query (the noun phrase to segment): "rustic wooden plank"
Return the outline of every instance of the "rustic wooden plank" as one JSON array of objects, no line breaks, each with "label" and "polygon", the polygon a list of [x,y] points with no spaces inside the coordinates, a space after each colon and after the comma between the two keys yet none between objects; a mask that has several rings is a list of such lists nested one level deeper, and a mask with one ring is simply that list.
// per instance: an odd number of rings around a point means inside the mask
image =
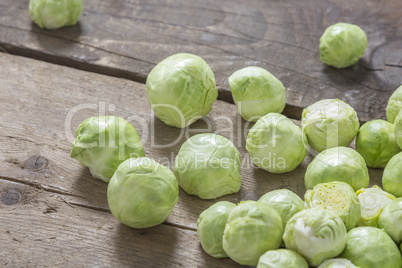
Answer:
[{"label": "rustic wooden plank", "polygon": [[[41,30],[30,22],[27,10],[28,0],[18,0],[8,3],[0,3],[0,47],[5,51],[82,69],[144,82],[147,75],[157,62],[174,53],[187,52],[199,55],[209,63],[215,73],[221,99],[232,101],[228,88],[227,77],[236,70],[251,65],[257,65],[267,69],[284,82],[288,93],[288,104],[284,113],[293,118],[300,118],[301,109],[323,98],[339,98],[351,104],[357,111],[361,121],[385,117],[386,102],[391,93],[402,81],[402,53],[400,42],[402,35],[402,2],[398,0],[345,1],[341,0],[267,1],[263,0],[187,1],[176,0],[168,1],[154,0],[150,1],[130,0],[103,1],[91,0],[84,1],[85,12],[79,25],[54,31]],[[369,44],[362,61],[355,66],[342,70],[327,67],[319,61],[318,40],[327,26],[340,21],[359,24],[367,33]]]},{"label": "rustic wooden plank", "polygon": [[[22,182],[38,185],[42,188],[67,195],[69,201],[107,211],[106,190],[106,183],[92,177],[87,169],[82,168],[76,160],[70,159],[69,152],[74,131],[85,118],[105,113],[120,116],[130,120],[143,136],[146,155],[172,168],[175,157],[187,134],[191,136],[200,132],[214,132],[231,139],[240,151],[242,158],[242,187],[239,193],[218,199],[238,202],[244,199],[257,198],[269,190],[287,187],[303,197],[305,190],[303,179],[305,170],[313,155],[309,154],[301,165],[292,172],[281,174],[272,174],[260,169],[254,168],[245,149],[245,136],[250,125],[239,116],[234,105],[219,101],[214,104],[211,112],[204,120],[200,120],[189,128],[189,132],[180,138],[181,130],[166,125],[152,115],[147,99],[144,85],[122,79],[118,79],[49,64],[23,58],[0,54],[0,58],[3,63],[0,69],[0,77],[4,89],[0,93],[1,134],[0,142],[5,160],[1,175]],[[203,200],[180,191],[179,203],[169,219],[171,223],[195,229],[197,216],[216,200]],[[68,114],[79,106],[94,107],[78,110],[74,115],[69,126]],[[31,164],[37,162],[38,157],[42,157],[41,166]],[[375,175],[373,182],[378,184],[380,175]],[[210,130],[206,129],[206,121],[210,122]]]},{"label": "rustic wooden plank", "polygon": [[[166,125],[153,116],[146,97],[145,85],[127,80],[101,75],[25,58],[0,53],[0,82],[1,86],[0,97],[0,183],[15,183],[36,191],[39,195],[54,196],[65,210],[62,219],[71,218],[71,226],[79,225],[81,216],[87,209],[100,217],[106,217],[112,226],[118,222],[109,216],[106,195],[107,184],[92,177],[87,169],[80,166],[76,160],[70,158],[71,138],[75,129],[87,117],[105,114],[117,115],[127,119],[135,125],[143,138],[146,155],[172,168],[174,159],[186,136],[180,137],[180,130]],[[221,261],[203,255],[194,235],[196,228],[196,221],[200,213],[214,202],[225,200],[237,203],[243,200],[256,199],[268,191],[281,188],[291,189],[302,197],[305,191],[303,179],[306,168],[313,156],[310,152],[304,162],[292,172],[281,174],[272,174],[252,166],[245,148],[245,134],[250,125],[239,116],[234,105],[218,100],[213,106],[212,111],[204,120],[200,120],[190,127],[189,136],[202,132],[215,132],[231,139],[239,150],[243,159],[242,172],[243,183],[240,192],[214,200],[202,200],[197,197],[188,195],[181,190],[178,204],[160,231],[174,227],[179,230],[171,232],[193,234],[182,238],[192,240],[189,250],[198,256],[190,260],[180,259],[184,266],[192,266],[192,261],[201,258],[208,266],[222,265]],[[30,214],[31,207],[22,207],[17,213],[30,215],[37,225],[44,207],[40,207]],[[370,170],[371,184],[381,184],[381,170]],[[97,239],[93,244],[95,248],[108,248],[108,244]],[[7,218],[2,218],[4,223],[18,221],[20,217],[16,214]],[[157,259],[167,260],[164,252],[155,253]],[[177,247],[183,247],[182,240],[172,240]],[[22,228],[26,234],[30,231],[31,225]],[[117,229],[112,229],[108,235],[114,237]],[[46,245],[49,251],[58,250]],[[206,121],[210,122],[210,129],[206,128]],[[111,252],[110,261],[115,259]],[[152,237],[151,231],[145,231]],[[12,244],[14,249],[19,244]],[[0,187],[3,191],[8,187]],[[126,243],[136,243],[130,240]],[[136,253],[137,258],[142,254]],[[176,140],[175,144],[168,145]]]},{"label": "rustic wooden plank", "polygon": [[[185,136],[166,148],[157,148],[174,142],[181,134],[179,129],[170,127],[153,117],[147,101],[144,85],[124,80],[101,76],[17,57],[0,54],[3,64],[0,73],[0,78],[5,90],[0,92],[1,106],[1,144],[6,162],[1,175],[57,192],[66,194],[69,201],[107,211],[106,190],[106,183],[93,178],[88,171],[80,166],[76,160],[70,159],[69,154],[71,143],[66,135],[73,137],[73,132],[86,117],[99,115],[99,109],[103,109],[109,114],[117,115],[127,119],[137,116],[137,121],[131,121],[143,135],[149,134],[144,146],[147,155],[172,168],[174,159],[181,145],[185,141]],[[238,116],[235,106],[218,100],[207,119],[211,124],[210,132],[216,132],[230,138],[240,150],[245,163],[242,175],[245,178],[241,192],[221,199],[238,202],[244,197],[261,195],[270,189],[285,187],[290,187],[300,195],[304,192],[301,175],[294,186],[288,179],[293,175],[269,174],[260,170],[254,171],[244,148],[244,133],[242,129],[246,123]],[[202,201],[181,191],[178,205],[169,220],[173,224],[178,224],[195,230],[197,217],[201,212],[215,201]],[[70,110],[81,105],[91,105],[97,108],[79,110],[72,119],[72,126],[66,129],[65,122]],[[197,134],[196,129],[205,128],[205,122],[199,121],[191,127],[191,135]],[[43,159],[43,168],[32,164],[40,155]],[[115,107],[114,111],[109,111],[111,105]],[[260,184],[256,185],[256,180],[261,180]],[[143,129],[140,123],[146,124]]]},{"label": "rustic wooden plank", "polygon": [[0,223],[0,235],[2,242],[0,246],[0,266],[5,267],[226,267],[238,267],[235,263],[228,259],[215,259],[203,252],[194,231],[177,228],[163,224],[155,227],[141,230],[132,229],[116,222],[111,214],[91,209],[74,206],[66,201],[64,195],[53,193],[24,184],[9,181],[0,177],[0,208],[1,212]]}]

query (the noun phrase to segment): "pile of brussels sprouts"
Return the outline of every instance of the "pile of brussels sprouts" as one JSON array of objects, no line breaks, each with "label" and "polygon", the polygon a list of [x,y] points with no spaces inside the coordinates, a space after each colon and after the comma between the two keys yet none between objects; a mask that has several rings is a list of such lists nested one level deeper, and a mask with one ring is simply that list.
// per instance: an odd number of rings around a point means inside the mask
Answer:
[{"label": "pile of brussels sprouts", "polygon": [[[244,201],[237,204],[224,201],[217,202],[201,213],[197,222],[197,232],[203,249],[210,255],[217,258],[229,257],[240,264],[261,267],[337,267],[402,268],[400,248],[402,241],[402,125],[402,86],[391,96],[387,109],[387,120],[373,120],[360,127],[355,109],[339,99],[323,99],[302,110],[301,128],[281,113],[286,105],[286,90],[282,83],[269,72],[259,67],[247,67],[233,73],[228,80],[237,109],[244,119],[256,122],[247,135],[246,148],[254,165],[272,173],[282,173],[294,170],[304,159],[309,145],[318,154],[308,166],[304,178],[306,190],[303,200],[293,192],[283,189],[268,192],[257,201]],[[133,228],[147,228],[161,223],[167,219],[178,200],[178,185],[187,193],[203,199],[214,199],[240,190],[242,180],[240,175],[241,161],[239,152],[231,141],[217,134],[209,133],[195,135],[184,142],[176,157],[173,171],[146,156],[137,129],[125,120],[114,116],[88,117],[77,129],[70,156],[88,168],[93,176],[108,182],[107,198],[111,212],[119,221]],[[180,128],[186,127],[209,113],[218,95],[214,75],[207,63],[196,55],[181,53],[166,58],[151,71],[145,84],[150,105],[158,118],[168,125]],[[364,53],[367,42],[364,32],[355,25],[339,23],[327,29],[320,41],[321,60],[340,69],[355,63]],[[384,190],[377,186],[369,187],[369,175],[367,167],[384,168],[383,183]],[[344,54],[337,50],[352,44],[358,44]],[[347,146],[356,138],[356,150]]]}]

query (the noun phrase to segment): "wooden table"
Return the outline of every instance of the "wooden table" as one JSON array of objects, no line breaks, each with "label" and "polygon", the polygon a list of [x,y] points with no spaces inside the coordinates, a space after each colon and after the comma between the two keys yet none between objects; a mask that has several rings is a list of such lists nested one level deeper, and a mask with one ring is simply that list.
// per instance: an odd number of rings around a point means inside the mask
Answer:
[{"label": "wooden table", "polygon": [[[251,166],[245,147],[245,134],[250,125],[238,116],[228,86],[227,77],[235,71],[246,66],[257,65],[267,69],[282,81],[287,89],[287,107],[283,113],[298,122],[302,108],[324,98],[340,98],[353,106],[362,122],[379,118],[385,119],[385,109],[388,98],[402,81],[402,2],[398,0],[343,1],[339,0],[297,0],[281,1],[251,0],[192,1],[188,0],[151,1],[122,0],[110,1],[84,0],[84,13],[78,25],[52,31],[42,30],[31,22],[27,10],[28,0],[0,1],[0,51],[0,104],[0,262],[0,266],[25,267],[236,267],[236,263],[228,259],[214,259],[201,249],[196,233],[196,220],[201,212],[216,201],[225,200],[235,202],[254,199],[273,189],[288,188],[302,197],[305,191],[303,180],[305,169],[315,155],[309,153],[303,163],[294,171],[283,174],[272,174]],[[212,200],[203,200],[180,191],[179,202],[166,222],[156,227],[140,230],[132,229],[118,223],[109,212],[106,197],[107,184],[92,177],[89,171],[68,156],[75,129],[87,117],[105,114],[115,115],[131,120],[142,136],[146,155],[170,167],[186,135],[180,137],[180,130],[166,125],[154,117],[148,105],[144,83],[150,70],[165,57],[178,52],[194,53],[204,58],[214,71],[219,89],[219,98],[206,118],[211,124],[209,131],[204,119],[189,127],[188,136],[203,132],[215,132],[232,139],[242,155],[242,187],[239,193]],[[325,66],[319,59],[318,40],[325,28],[340,21],[358,24],[367,32],[368,47],[362,60],[354,66],[340,70]],[[370,169],[371,184],[381,184],[382,169]]]}]

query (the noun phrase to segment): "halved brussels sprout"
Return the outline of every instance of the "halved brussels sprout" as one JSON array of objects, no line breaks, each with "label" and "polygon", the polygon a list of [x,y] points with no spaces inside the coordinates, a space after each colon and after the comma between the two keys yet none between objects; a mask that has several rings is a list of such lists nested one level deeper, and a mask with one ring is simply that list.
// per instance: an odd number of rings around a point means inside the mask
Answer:
[{"label": "halved brussels sprout", "polygon": [[263,116],[269,113],[281,113],[286,105],[286,89],[280,81],[268,71],[260,67],[250,66],[237,71],[231,75],[228,79],[233,98],[239,112],[244,119],[250,121],[256,121]]},{"label": "halved brussels sprout", "polygon": [[347,236],[346,248],[340,256],[341,258],[345,258],[351,261],[356,265],[365,268],[398,268],[402,267],[402,262],[401,255],[396,245],[388,235],[383,230],[372,227],[358,227],[350,230]]},{"label": "halved brussels sprout", "polygon": [[290,218],[297,213],[305,209],[305,205],[303,200],[297,195],[291,191],[287,189],[280,189],[271,191],[263,195],[258,201],[259,202],[264,203],[270,206],[276,210],[281,217],[283,223],[283,227],[285,227]]},{"label": "halved brussels sprout", "polygon": [[373,187],[369,188],[364,188],[357,191],[356,193],[360,201],[361,207],[361,217],[358,226],[367,226],[378,227],[378,220],[380,215],[384,208],[396,198],[395,196],[384,191],[378,186],[374,185]]},{"label": "halved brussels sprout", "polygon": [[306,209],[296,214],[290,219],[285,228],[283,239],[287,248],[294,250],[304,256],[305,258],[311,266],[317,266],[327,259],[332,258],[340,254],[345,249],[347,231],[342,219],[333,212],[332,211],[320,208],[312,208],[310,209]]},{"label": "halved brussels sprout", "polygon": [[328,209],[332,211],[342,219],[348,231],[349,230],[357,225],[360,219],[361,215],[361,209],[360,202],[355,192],[351,186],[344,182],[333,181],[335,182],[323,183],[317,184],[313,189],[307,191],[304,197],[306,204],[306,208],[322,207],[320,208]]},{"label": "halved brussels sprout", "polygon": [[302,129],[306,133],[310,146],[315,150],[319,152],[323,151],[323,150],[339,146],[348,146],[354,138],[358,132],[359,127],[359,123],[357,115],[354,109],[349,104],[337,99],[323,99],[309,106],[303,110],[301,122]]},{"label": "halved brussels sprout", "polygon": [[397,198],[388,204],[383,210],[380,215],[378,223],[379,228],[383,229],[397,244],[401,244],[402,240],[402,198]]},{"label": "halved brussels sprout", "polygon": [[199,217],[197,221],[197,233],[201,244],[204,250],[210,255],[216,258],[223,258],[228,256],[224,250],[222,245],[223,235],[226,223],[230,213],[236,206],[236,205],[230,202],[225,201],[221,201],[214,204],[207,209],[202,212]]},{"label": "halved brussels sprout", "polygon": [[170,169],[147,157],[142,157],[138,158],[131,158],[126,160],[119,166],[109,183],[107,191],[107,196],[109,207],[112,213],[121,223],[134,228],[146,228],[154,226],[163,222],[168,218],[178,200],[178,186],[174,175]]},{"label": "halved brussels sprout", "polygon": [[211,109],[212,104],[217,100],[218,93],[213,72],[206,62],[198,56],[192,54],[180,53],[171,56],[165,59],[155,66],[149,74],[146,81],[146,88],[149,102],[153,111],[159,119],[168,125],[183,128],[191,124],[200,118],[208,114]]},{"label": "halved brussels sprout", "polygon": [[40,28],[55,29],[65,26],[75,25],[79,20],[83,10],[82,0],[30,0],[29,5],[29,13],[32,21],[36,23]]},{"label": "halved brussels sprout", "polygon": [[231,259],[243,265],[257,265],[259,259],[266,251],[271,250],[278,249],[282,241],[283,227],[281,218],[277,212],[268,205],[253,201],[242,202],[231,211],[224,231],[223,242],[223,249]]},{"label": "halved brussels sprout", "polygon": [[341,258],[334,258],[336,259],[331,259],[327,260],[317,267],[318,268],[359,268],[356,266],[349,260]]},{"label": "halved brussels sprout", "polygon": [[193,136],[183,143],[176,158],[174,166],[174,173],[180,186],[190,195],[196,195],[204,199],[213,199],[228,194],[238,192],[241,186],[240,166],[241,162],[241,157],[239,152],[231,141],[220,135],[209,133],[204,133]]},{"label": "halved brussels sprout", "polygon": [[382,179],[382,183],[384,190],[388,192],[397,197],[402,197],[402,168],[401,164],[402,160],[402,152],[400,153],[399,153],[393,157],[391,159],[386,166],[384,170]]},{"label": "halved brussels sprout", "polygon": [[71,158],[77,159],[82,166],[88,167],[93,176],[108,182],[112,177],[119,165],[128,158],[144,157],[144,150],[139,135],[135,127],[125,120],[115,116],[102,116],[98,117],[92,117],[85,120],[81,123],[75,133],[76,138],[72,145],[72,149],[70,154]]},{"label": "halved brussels sprout", "polygon": [[359,130],[356,139],[356,150],[361,154],[365,161],[368,167],[377,168],[384,168],[390,159],[395,155],[401,151],[396,141],[395,136],[394,129],[394,125],[384,120],[374,120],[364,124]]},{"label": "halved brussels sprout", "polygon": [[386,109],[386,115],[387,119],[390,123],[394,123],[396,116],[398,115],[402,108],[402,85],[400,85],[394,92],[389,99],[388,102]]},{"label": "halved brussels sprout", "polygon": [[352,65],[358,62],[358,61],[363,55],[367,46],[367,38],[365,33],[359,26],[347,23],[337,23],[327,28],[320,39],[320,57],[322,61],[328,65],[338,68],[344,68]]},{"label": "halved brussels sprout", "polygon": [[302,256],[296,252],[292,250],[286,249],[280,249],[276,250],[270,250],[268,251],[260,257],[256,268],[276,268],[280,267],[293,268],[308,268],[308,264],[306,260]]},{"label": "halved brussels sprout", "polygon": [[289,119],[283,115],[275,113],[269,113],[258,120],[256,124],[249,130],[248,136],[246,142],[246,148],[251,157],[251,161],[257,166],[270,172],[275,173],[282,173],[291,171],[297,167],[304,159],[307,152],[308,142],[305,133]]},{"label": "halved brussels sprout", "polygon": [[328,149],[318,154],[308,166],[304,178],[306,189],[312,189],[316,184],[335,181],[340,181],[348,183],[355,190],[369,186],[369,176],[365,161],[361,155],[353,149],[346,147],[336,147],[334,148]]}]

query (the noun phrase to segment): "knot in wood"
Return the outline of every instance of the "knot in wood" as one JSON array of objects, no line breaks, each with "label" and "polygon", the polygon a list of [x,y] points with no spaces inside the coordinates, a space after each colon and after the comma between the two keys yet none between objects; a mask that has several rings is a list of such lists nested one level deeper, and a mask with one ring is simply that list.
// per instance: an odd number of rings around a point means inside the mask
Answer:
[{"label": "knot in wood", "polygon": [[49,161],[48,159],[42,156],[38,155],[32,155],[22,163],[22,168],[34,171],[37,171],[42,169],[46,167]]},{"label": "knot in wood", "polygon": [[14,189],[6,189],[1,196],[1,203],[7,205],[14,205],[18,203],[21,199],[21,194],[18,190]]}]

